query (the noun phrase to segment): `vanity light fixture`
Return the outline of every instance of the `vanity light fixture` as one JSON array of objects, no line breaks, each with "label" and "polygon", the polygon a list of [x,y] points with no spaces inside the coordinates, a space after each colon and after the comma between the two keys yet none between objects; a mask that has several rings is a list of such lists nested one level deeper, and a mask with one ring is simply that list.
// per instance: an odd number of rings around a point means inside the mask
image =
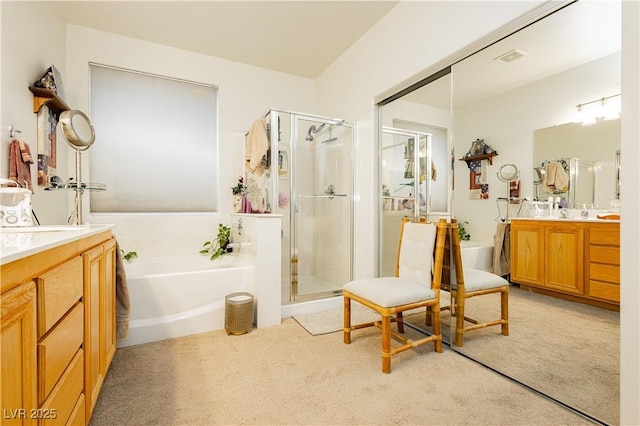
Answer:
[{"label": "vanity light fixture", "polygon": [[595,124],[598,118],[604,118],[604,120],[611,120],[620,118],[620,106],[619,98],[621,94],[612,95],[576,105],[578,113],[575,122],[584,125],[590,125]]}]

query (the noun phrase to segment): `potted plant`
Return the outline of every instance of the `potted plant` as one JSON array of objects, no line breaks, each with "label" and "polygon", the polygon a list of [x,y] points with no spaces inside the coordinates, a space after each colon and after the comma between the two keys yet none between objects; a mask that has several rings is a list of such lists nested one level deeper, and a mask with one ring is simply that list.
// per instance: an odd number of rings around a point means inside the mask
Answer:
[{"label": "potted plant", "polygon": [[469,233],[467,231],[466,226],[469,225],[469,222],[465,221],[461,222],[458,222],[458,228],[459,236],[461,241],[469,241],[471,237]]},{"label": "potted plant", "polygon": [[203,245],[203,249],[199,253],[205,255],[211,255],[210,260],[214,260],[226,253],[230,253],[233,249],[229,247],[230,241],[231,228],[221,223],[218,226],[218,231],[216,236],[217,237],[210,241],[206,241]]},{"label": "potted plant", "polygon": [[239,176],[236,185],[232,187],[233,201],[234,212],[238,213],[241,212],[243,204],[243,200],[245,196],[247,188],[244,182],[244,178],[241,176]]}]

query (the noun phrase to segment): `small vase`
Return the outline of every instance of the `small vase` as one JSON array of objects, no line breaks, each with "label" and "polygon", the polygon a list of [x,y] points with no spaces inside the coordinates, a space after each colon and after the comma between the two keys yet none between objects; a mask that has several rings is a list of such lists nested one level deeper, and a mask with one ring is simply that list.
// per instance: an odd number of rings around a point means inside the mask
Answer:
[{"label": "small vase", "polygon": [[239,195],[233,195],[233,209],[235,213],[239,213],[242,212],[243,204],[243,198],[244,198],[242,194],[237,194]]}]

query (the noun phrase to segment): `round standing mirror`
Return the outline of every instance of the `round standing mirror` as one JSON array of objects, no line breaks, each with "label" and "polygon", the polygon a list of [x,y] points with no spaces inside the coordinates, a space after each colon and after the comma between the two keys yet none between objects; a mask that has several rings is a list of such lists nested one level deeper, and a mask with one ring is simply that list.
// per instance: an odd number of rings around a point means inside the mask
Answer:
[{"label": "round standing mirror", "polygon": [[62,127],[64,137],[71,146],[78,150],[86,150],[95,142],[95,132],[91,121],[82,111],[76,110],[68,110],[61,113],[59,121]]},{"label": "round standing mirror", "polygon": [[506,164],[501,166],[497,174],[499,179],[504,182],[510,182],[518,179],[519,175],[519,171],[517,167],[513,164]]}]

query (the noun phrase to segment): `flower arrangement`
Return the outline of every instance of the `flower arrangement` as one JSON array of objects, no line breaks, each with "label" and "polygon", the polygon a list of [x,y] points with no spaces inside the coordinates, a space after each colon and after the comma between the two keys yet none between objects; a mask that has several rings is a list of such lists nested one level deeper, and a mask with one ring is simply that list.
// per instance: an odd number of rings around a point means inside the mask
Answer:
[{"label": "flower arrangement", "polygon": [[247,187],[244,182],[244,177],[240,176],[239,175],[237,183],[235,186],[231,187],[233,196],[234,195],[241,195],[246,193]]}]

